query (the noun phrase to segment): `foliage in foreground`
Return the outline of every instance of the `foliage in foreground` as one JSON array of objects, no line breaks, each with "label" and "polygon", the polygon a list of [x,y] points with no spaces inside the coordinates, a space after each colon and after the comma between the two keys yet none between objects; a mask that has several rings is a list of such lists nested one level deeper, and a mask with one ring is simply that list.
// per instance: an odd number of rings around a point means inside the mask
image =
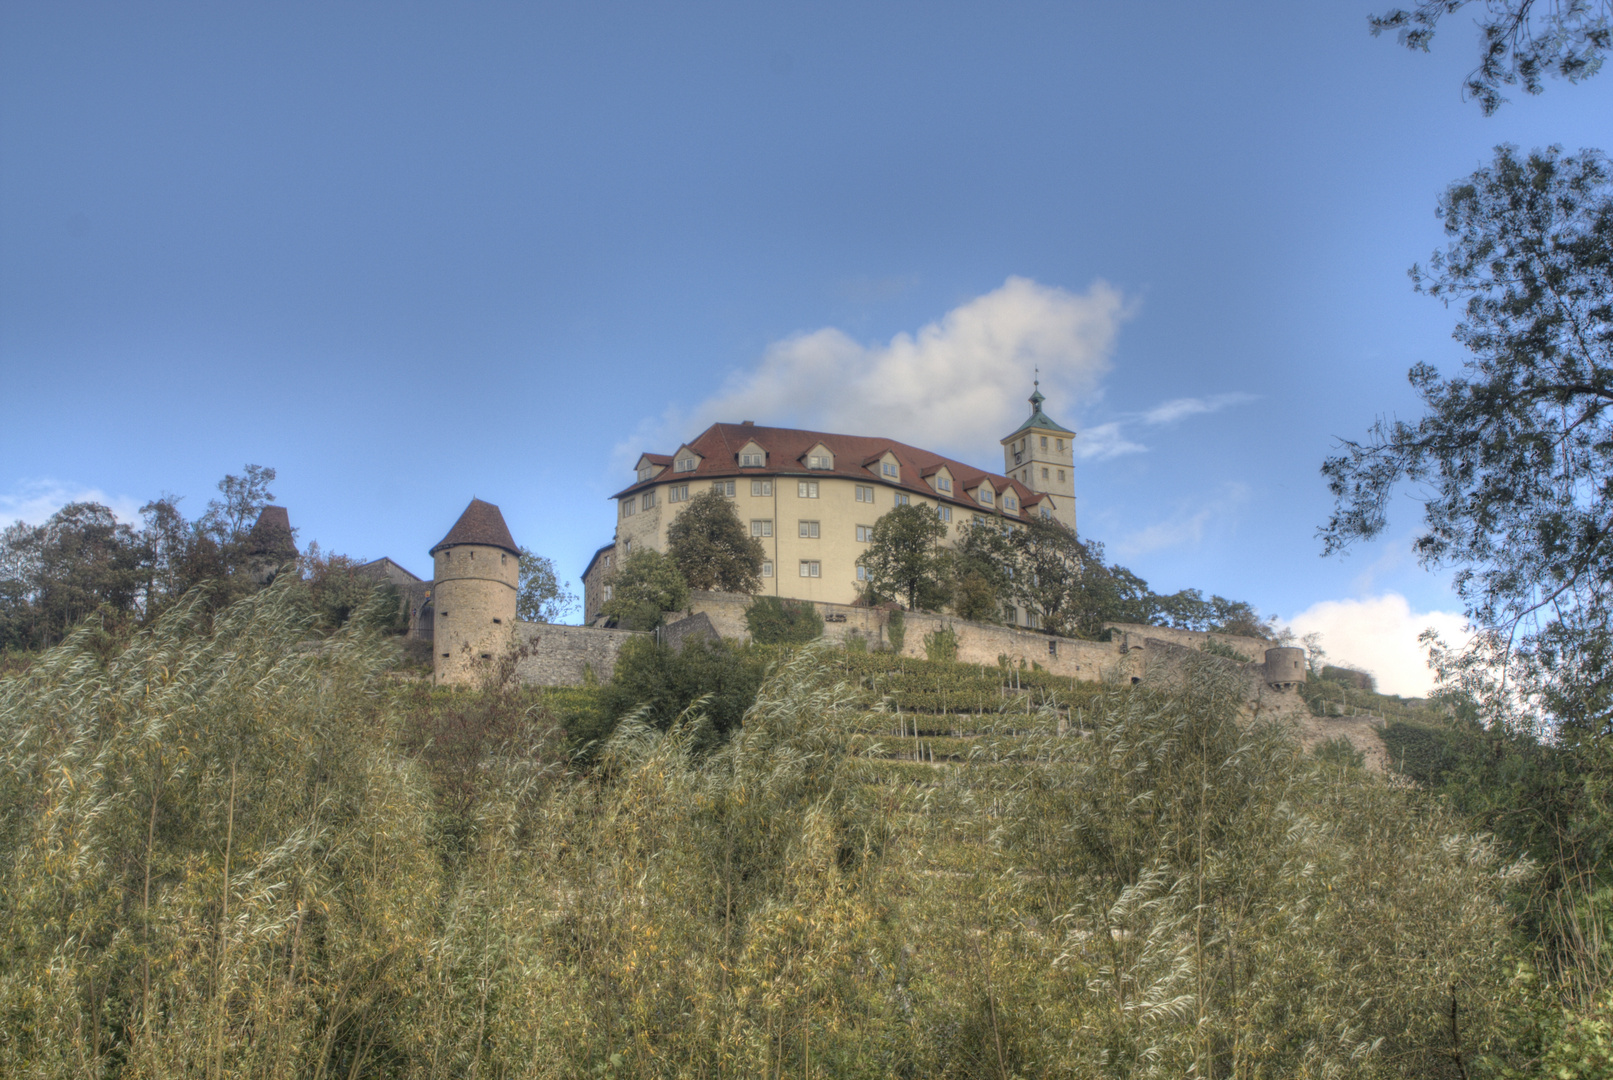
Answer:
[{"label": "foliage in foreground", "polygon": [[1410,791],[1301,756],[1282,730],[1236,723],[1237,688],[1208,657],[1176,696],[1113,687],[1070,709],[1014,716],[1012,736],[984,735],[967,765],[894,774],[847,751],[866,696],[840,679],[820,646],[783,658],[730,738],[716,743],[698,703],[661,732],[636,719],[619,726],[588,775],[565,777],[522,744],[519,723],[433,758],[398,720],[396,695],[376,690],[384,646],[354,628],[307,649],[307,626],[287,588],[277,586],[233,607],[212,627],[178,609],[108,662],[75,638],[0,686],[0,918],[7,960],[0,972],[0,1073],[10,1076],[979,1076],[1485,1076],[1538,1051],[1537,991],[1513,959],[1505,895],[1528,871]]}]

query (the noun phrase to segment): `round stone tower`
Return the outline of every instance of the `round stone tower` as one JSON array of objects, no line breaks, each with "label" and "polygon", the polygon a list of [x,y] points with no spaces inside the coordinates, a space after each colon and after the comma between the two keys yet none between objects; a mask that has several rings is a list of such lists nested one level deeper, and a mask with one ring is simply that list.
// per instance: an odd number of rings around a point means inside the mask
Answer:
[{"label": "round stone tower", "polygon": [[1291,647],[1268,648],[1264,655],[1265,679],[1269,686],[1279,689],[1290,689],[1306,681],[1305,650]]},{"label": "round stone tower", "polygon": [[434,679],[438,684],[473,683],[479,671],[500,656],[514,641],[519,573],[519,552],[497,506],[474,498],[444,539],[432,548],[433,564],[432,604],[434,611],[433,641]]}]

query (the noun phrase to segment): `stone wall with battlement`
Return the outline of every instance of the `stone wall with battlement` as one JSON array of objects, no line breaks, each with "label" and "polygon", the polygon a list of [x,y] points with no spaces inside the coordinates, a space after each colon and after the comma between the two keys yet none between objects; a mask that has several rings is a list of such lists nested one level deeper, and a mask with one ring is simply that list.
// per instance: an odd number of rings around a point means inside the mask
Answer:
[{"label": "stone wall with battlement", "polygon": [[1123,650],[1142,647],[1150,638],[1193,649],[1203,650],[1207,642],[1213,638],[1217,643],[1228,646],[1252,662],[1263,662],[1265,650],[1274,647],[1274,643],[1264,639],[1235,635],[1204,632],[1137,624],[1107,623],[1105,627],[1117,641]]}]

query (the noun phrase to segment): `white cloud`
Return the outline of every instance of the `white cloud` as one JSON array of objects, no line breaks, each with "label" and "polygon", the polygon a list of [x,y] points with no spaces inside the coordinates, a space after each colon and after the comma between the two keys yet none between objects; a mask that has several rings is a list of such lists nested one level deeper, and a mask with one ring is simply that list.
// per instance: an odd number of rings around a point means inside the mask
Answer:
[{"label": "white cloud", "polygon": [[1074,445],[1075,456],[1082,460],[1104,460],[1125,454],[1146,451],[1146,446],[1129,440],[1123,435],[1120,422],[1110,422],[1089,428],[1079,433]]},{"label": "white cloud", "polygon": [[1228,406],[1255,400],[1254,396],[1243,392],[1233,392],[1202,398],[1176,398],[1160,404],[1142,414],[1142,421],[1150,425],[1162,425],[1169,424],[1188,416],[1214,413]]},{"label": "white cloud", "polygon": [[624,457],[650,447],[667,452],[715,421],[754,419],[761,423],[887,437],[977,460],[1027,416],[1026,399],[1038,366],[1051,413],[1072,425],[1078,395],[1094,396],[1130,306],[1122,293],[1100,280],[1081,294],[1012,276],[1001,287],[966,302],[912,334],[900,333],[884,344],[862,344],[834,327],[803,333],[770,346],[754,369],[733,374],[717,394],[688,410],[672,410],[639,431],[634,444],[619,448]]},{"label": "white cloud", "polygon": [[1328,662],[1368,671],[1374,675],[1381,692],[1406,696],[1424,696],[1433,689],[1433,677],[1426,665],[1426,654],[1417,637],[1430,626],[1438,631],[1448,645],[1460,645],[1469,639],[1462,614],[1444,611],[1413,612],[1404,596],[1392,592],[1364,599],[1319,602],[1295,616],[1288,624],[1298,636],[1319,631]]},{"label": "white cloud", "polygon": [[32,525],[40,525],[63,506],[71,502],[95,502],[109,507],[120,522],[133,524],[139,522],[141,501],[125,496],[110,496],[100,489],[67,484],[51,479],[22,481],[9,493],[0,493],[0,525],[6,525],[19,520]]}]

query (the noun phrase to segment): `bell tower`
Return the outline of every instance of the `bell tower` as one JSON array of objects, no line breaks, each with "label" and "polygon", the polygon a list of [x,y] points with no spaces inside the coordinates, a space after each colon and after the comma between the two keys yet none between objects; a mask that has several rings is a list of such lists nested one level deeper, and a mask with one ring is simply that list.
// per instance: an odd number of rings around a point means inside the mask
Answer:
[{"label": "bell tower", "polygon": [[1073,476],[1073,443],[1076,433],[1052,420],[1043,410],[1044,396],[1039,392],[1039,377],[1030,396],[1031,415],[1021,426],[1001,441],[1004,451],[1004,473],[1031,490],[1046,497],[1032,513],[1048,510],[1048,515],[1075,531],[1077,523]]}]

